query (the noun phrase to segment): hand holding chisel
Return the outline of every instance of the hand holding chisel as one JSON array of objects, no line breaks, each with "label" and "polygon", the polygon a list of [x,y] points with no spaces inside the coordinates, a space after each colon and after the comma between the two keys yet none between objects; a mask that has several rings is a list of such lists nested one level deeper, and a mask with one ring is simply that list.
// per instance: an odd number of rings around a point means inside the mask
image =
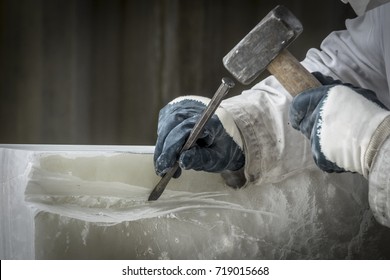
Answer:
[{"label": "hand holding chisel", "polygon": [[[234,83],[231,79],[227,78],[223,78],[220,86],[209,103],[205,109],[197,122],[193,128],[186,142],[179,153],[179,155],[185,151],[189,149],[194,145],[201,134],[205,125],[215,112],[218,107],[225,96],[232,87],[234,87]],[[179,163],[177,160],[173,167],[169,169],[167,173],[165,173],[159,182],[155,187],[147,200],[149,201],[157,200],[160,197],[168,183],[179,167]]]}]

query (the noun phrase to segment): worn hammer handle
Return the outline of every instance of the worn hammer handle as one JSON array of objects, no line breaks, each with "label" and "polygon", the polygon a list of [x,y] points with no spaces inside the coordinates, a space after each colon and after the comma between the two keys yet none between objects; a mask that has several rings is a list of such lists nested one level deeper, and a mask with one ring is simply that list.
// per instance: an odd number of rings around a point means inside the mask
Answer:
[{"label": "worn hammer handle", "polygon": [[276,58],[267,66],[267,70],[273,75],[292,96],[296,96],[301,92],[311,88],[319,87],[321,84],[307,69],[303,67],[297,59],[286,49],[282,50]]}]

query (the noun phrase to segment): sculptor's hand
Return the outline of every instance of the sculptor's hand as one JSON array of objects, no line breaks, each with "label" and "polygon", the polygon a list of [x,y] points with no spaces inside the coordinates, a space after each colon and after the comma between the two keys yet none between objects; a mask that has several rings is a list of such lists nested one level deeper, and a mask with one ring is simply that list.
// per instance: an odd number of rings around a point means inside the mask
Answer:
[{"label": "sculptor's hand", "polygon": [[323,86],[305,91],[294,98],[290,108],[289,116],[292,126],[304,134],[311,141],[312,154],[317,165],[323,170],[327,172],[342,172],[346,171],[357,172],[366,176],[369,172],[370,164],[368,149],[370,146],[370,151],[375,150],[380,143],[376,143],[372,140],[378,127],[386,117],[390,115],[389,111],[385,107],[377,98],[374,92],[337,81],[329,77],[325,77],[319,73],[314,73]]},{"label": "sculptor's hand", "polygon": [[[243,152],[241,136],[232,118],[228,112],[221,107],[218,108],[215,113],[206,124],[203,133],[192,148],[184,152],[179,157],[179,153],[198,119],[210,100],[199,96],[186,96],[177,98],[162,108],[159,115],[158,130],[158,136],[155,149],[154,158],[155,170],[158,175],[162,176],[178,161],[181,168],[188,169],[201,170],[211,172],[221,172],[227,170],[233,171],[242,168],[245,162],[245,157]],[[181,169],[179,168],[173,177],[178,178],[181,173]]]}]

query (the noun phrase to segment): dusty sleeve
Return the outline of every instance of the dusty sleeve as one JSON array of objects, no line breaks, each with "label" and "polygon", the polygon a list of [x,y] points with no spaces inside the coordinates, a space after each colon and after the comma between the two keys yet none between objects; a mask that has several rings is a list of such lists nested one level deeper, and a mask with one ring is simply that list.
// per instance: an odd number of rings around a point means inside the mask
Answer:
[{"label": "dusty sleeve", "polygon": [[263,182],[278,181],[288,174],[300,170],[314,163],[312,159],[309,143],[307,139],[289,125],[288,114],[288,109],[291,102],[292,98],[277,81],[272,75],[249,90],[245,91],[240,95],[226,100],[222,102],[222,106],[231,113],[240,131],[243,140],[246,159],[244,171],[245,173],[246,183],[253,182]]},{"label": "dusty sleeve", "polygon": [[369,200],[370,206],[377,221],[385,226],[390,227],[390,160],[390,138],[387,138],[380,148],[375,157],[372,166],[371,171],[368,178],[369,182]]}]

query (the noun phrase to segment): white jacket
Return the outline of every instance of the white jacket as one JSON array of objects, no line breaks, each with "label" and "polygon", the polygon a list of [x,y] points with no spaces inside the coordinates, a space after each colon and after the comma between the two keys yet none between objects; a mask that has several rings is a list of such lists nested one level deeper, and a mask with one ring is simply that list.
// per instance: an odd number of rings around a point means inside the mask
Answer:
[{"label": "white jacket", "polygon": [[[240,95],[226,100],[222,103],[223,107],[232,113],[243,138],[246,157],[245,176],[247,183],[258,184],[269,182],[279,181],[311,167],[314,163],[312,159],[310,145],[306,138],[291,127],[288,122],[288,109],[292,98],[277,81],[274,77],[270,77],[255,85],[252,89],[245,91]],[[359,17],[346,21],[346,30],[333,32],[321,43],[321,50],[311,48],[302,64],[310,71],[319,71],[325,75],[365,88],[373,90],[377,95],[381,102],[390,108],[390,2],[374,9]],[[378,151],[373,161],[368,179],[369,185],[369,204],[377,221],[390,228],[390,141],[388,137]],[[327,176],[338,176],[336,173]],[[356,174],[351,176],[360,176]]]}]

